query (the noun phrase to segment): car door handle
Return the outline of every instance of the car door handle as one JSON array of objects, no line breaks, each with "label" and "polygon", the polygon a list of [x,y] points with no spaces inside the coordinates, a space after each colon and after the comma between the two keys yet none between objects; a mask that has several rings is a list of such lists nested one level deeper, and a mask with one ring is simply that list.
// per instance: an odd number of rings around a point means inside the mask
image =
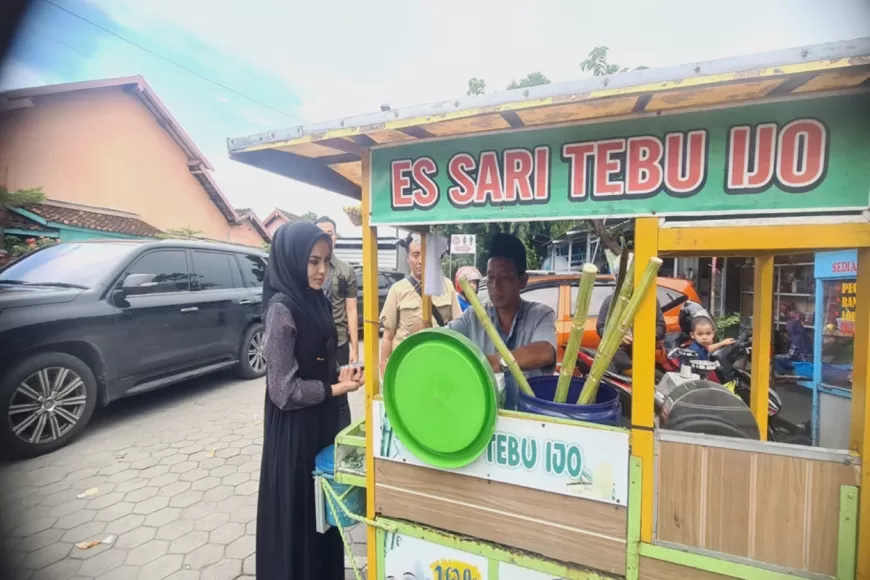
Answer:
[{"label": "car door handle", "polygon": [[199,311],[198,307],[193,306],[195,307],[188,307],[179,309],[181,313],[190,313]]},{"label": "car door handle", "polygon": [[241,299],[237,301],[237,304],[242,305],[249,305],[253,304],[253,300],[249,299]]}]

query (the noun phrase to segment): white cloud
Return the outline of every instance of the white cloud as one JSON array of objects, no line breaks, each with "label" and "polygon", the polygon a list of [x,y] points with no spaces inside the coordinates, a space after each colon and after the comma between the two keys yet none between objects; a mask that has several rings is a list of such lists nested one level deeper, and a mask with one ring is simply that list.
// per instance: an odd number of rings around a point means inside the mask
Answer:
[{"label": "white cloud", "polygon": [[[503,87],[512,80],[538,70],[556,81],[582,77],[579,64],[596,44],[611,47],[611,61],[627,66],[659,66],[712,59],[870,35],[870,4],[865,0],[844,0],[834,3],[820,3],[815,0],[733,0],[727,4],[679,0],[614,0],[598,3],[557,0],[522,2],[515,0],[443,0],[424,2],[397,0],[303,2],[298,0],[254,0],[216,3],[205,0],[87,0],[103,9],[121,26],[158,41],[168,24],[183,30],[221,54],[237,56],[252,68],[284,81],[288,93],[301,99],[299,114],[309,123],[375,111],[384,102],[396,107],[454,98],[464,93],[469,77],[484,77],[491,92]],[[263,217],[276,205],[297,213],[309,210],[333,216],[346,236],[356,232],[341,211],[345,198],[228,160],[223,141],[204,143],[194,132],[193,137],[216,168],[215,177],[235,205],[252,207]],[[277,129],[294,123],[263,108],[234,98],[236,111],[254,125],[254,131]]]},{"label": "white cloud", "polygon": [[0,68],[0,91],[51,84],[62,82],[59,78],[45,71],[39,70],[34,68],[14,59],[10,59],[4,62]]}]

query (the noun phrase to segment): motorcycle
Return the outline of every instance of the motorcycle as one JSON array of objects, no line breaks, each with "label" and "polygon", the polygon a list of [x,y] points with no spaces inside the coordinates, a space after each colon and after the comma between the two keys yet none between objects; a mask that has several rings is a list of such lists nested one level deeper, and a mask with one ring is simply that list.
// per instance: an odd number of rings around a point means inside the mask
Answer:
[{"label": "motorcycle", "polygon": [[[751,360],[752,342],[751,330],[745,329],[733,344],[727,345],[710,354],[710,360],[718,365],[714,372],[721,384],[741,398],[746,404],[750,406],[751,392],[751,373],[746,370],[747,362]],[[783,407],[782,399],[776,391],[768,388],[768,440],[795,444],[808,445],[812,444],[810,421],[794,426],[782,419],[780,413]]]}]

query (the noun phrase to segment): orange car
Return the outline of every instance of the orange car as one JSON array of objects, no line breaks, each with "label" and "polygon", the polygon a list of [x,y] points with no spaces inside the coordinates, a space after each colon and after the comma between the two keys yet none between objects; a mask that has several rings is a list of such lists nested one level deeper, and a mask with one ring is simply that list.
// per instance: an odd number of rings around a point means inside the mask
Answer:
[{"label": "orange car", "polygon": [[[531,272],[529,281],[521,296],[526,300],[545,303],[553,308],[556,313],[556,322],[557,342],[559,346],[558,360],[562,360],[562,353],[570,334],[571,322],[579,286],[579,274],[538,274]],[[682,304],[688,300],[701,302],[692,282],[682,279],[659,277],[656,290],[658,300],[662,308],[668,332],[679,332],[678,315]],[[597,316],[603,302],[613,291],[615,284],[612,275],[600,275],[597,279],[591,298],[588,316],[581,345],[587,348],[596,349],[600,340],[596,330]],[[482,301],[489,297],[483,285],[478,293]]]}]

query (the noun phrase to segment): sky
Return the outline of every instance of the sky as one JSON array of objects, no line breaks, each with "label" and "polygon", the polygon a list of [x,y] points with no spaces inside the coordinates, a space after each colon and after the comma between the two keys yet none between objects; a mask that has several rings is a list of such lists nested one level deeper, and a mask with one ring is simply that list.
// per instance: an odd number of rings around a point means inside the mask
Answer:
[{"label": "sky", "polygon": [[[252,207],[262,219],[276,206],[298,214],[308,211],[333,216],[344,236],[360,235],[341,211],[348,199],[228,159],[225,139],[376,111],[386,102],[394,108],[463,96],[470,77],[484,78],[492,93],[530,72],[541,71],[554,82],[582,78],[579,64],[594,46],[609,46],[611,62],[626,66],[665,66],[870,36],[870,0],[731,0],[727,2],[699,2],[695,0],[610,0],[606,3],[575,0],[428,0],[327,0],[300,2],[294,0],[35,0],[0,71],[0,90],[141,74],[213,165],[216,181],[235,207]],[[137,44],[133,46],[111,32]]]}]

